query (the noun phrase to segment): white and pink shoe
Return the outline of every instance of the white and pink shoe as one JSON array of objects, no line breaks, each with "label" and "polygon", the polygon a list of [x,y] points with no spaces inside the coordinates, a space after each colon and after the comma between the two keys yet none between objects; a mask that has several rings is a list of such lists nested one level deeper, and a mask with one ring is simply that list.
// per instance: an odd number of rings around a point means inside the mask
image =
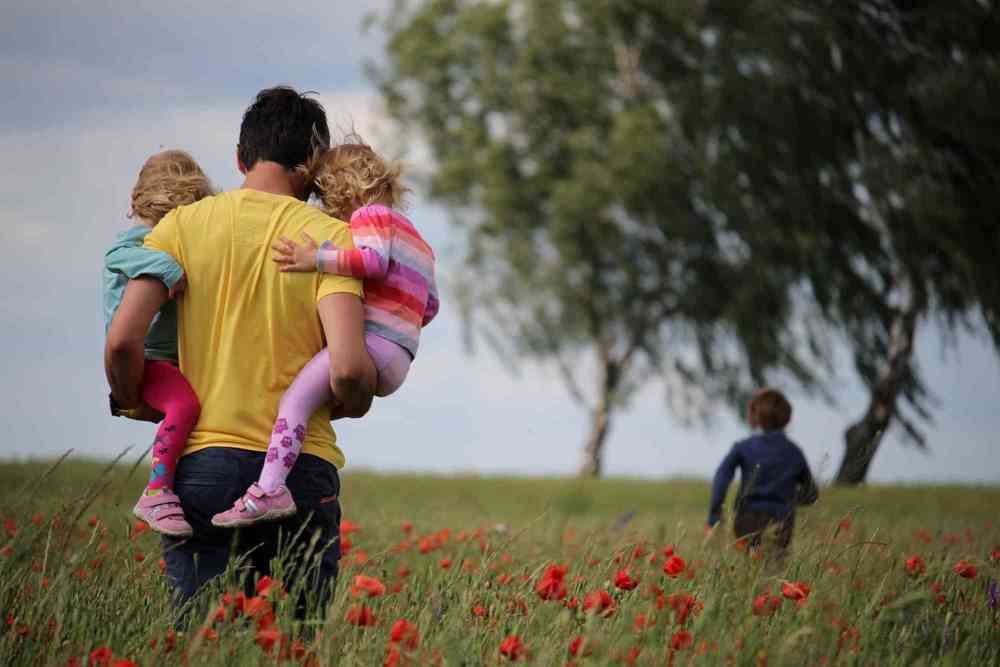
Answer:
[{"label": "white and pink shoe", "polygon": [[185,518],[178,496],[171,492],[165,491],[155,495],[149,495],[143,494],[133,509],[133,514],[138,518],[148,524],[153,531],[173,537],[183,538],[192,536],[193,532],[192,528]]},{"label": "white and pink shoe", "polygon": [[283,484],[274,491],[269,493],[264,491],[258,484],[254,483],[241,498],[237,500],[231,509],[214,515],[211,522],[214,526],[231,528],[248,526],[260,522],[279,520],[293,515],[298,511],[291,494]]}]

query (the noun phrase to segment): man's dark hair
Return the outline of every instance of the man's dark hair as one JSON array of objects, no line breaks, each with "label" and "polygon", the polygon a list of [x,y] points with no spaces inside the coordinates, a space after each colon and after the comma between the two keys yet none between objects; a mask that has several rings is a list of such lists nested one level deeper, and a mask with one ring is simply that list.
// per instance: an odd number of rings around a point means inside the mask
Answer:
[{"label": "man's dark hair", "polygon": [[241,125],[237,157],[248,171],[260,160],[276,162],[288,169],[293,169],[306,162],[314,150],[324,150],[329,147],[330,134],[324,109],[317,100],[306,97],[309,93],[300,93],[290,87],[280,86],[260,91],[255,100],[245,111]]}]

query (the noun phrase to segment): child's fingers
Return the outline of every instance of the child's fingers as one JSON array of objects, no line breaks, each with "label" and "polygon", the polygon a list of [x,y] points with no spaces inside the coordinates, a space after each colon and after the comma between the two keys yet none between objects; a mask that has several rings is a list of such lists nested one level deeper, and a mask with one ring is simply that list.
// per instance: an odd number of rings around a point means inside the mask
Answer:
[{"label": "child's fingers", "polygon": [[307,233],[303,231],[302,235],[308,245],[312,247],[317,247],[318,245],[314,239]]}]

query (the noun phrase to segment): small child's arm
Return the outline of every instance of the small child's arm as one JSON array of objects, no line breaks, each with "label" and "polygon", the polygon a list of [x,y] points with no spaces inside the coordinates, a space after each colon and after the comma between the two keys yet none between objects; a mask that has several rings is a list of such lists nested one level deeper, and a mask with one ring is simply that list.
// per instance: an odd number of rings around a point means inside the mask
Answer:
[{"label": "small child's arm", "polygon": [[119,273],[132,280],[145,275],[158,279],[166,286],[169,292],[168,296],[172,298],[180,293],[185,288],[186,282],[183,269],[171,255],[162,251],[149,249],[142,246],[119,245],[110,249],[105,255],[105,267],[112,272]]},{"label": "small child's arm", "polygon": [[319,245],[307,234],[303,233],[304,243],[298,244],[283,236],[272,247],[277,253],[272,259],[281,265],[281,272],[309,272],[314,271],[362,279],[383,280],[388,272],[392,239],[391,222],[382,220],[380,215],[366,214],[359,211],[352,218],[351,227],[356,249],[342,249],[335,246],[332,241],[326,241]]},{"label": "small child's arm", "polygon": [[737,447],[734,446],[721,463],[716,472],[713,481],[708,521],[708,525],[713,526],[721,520],[721,513],[727,491],[740,461],[740,457]]}]

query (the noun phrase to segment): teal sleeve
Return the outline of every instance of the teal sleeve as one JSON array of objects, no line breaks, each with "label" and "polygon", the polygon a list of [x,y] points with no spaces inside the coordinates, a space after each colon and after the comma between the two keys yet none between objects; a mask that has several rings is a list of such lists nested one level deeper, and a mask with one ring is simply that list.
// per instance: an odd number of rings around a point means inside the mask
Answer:
[{"label": "teal sleeve", "polygon": [[184,271],[174,258],[167,253],[138,246],[116,246],[107,252],[105,256],[105,267],[109,270],[123,275],[131,279],[144,275],[152,276],[162,281],[168,289],[172,288],[177,281],[183,276]]}]

